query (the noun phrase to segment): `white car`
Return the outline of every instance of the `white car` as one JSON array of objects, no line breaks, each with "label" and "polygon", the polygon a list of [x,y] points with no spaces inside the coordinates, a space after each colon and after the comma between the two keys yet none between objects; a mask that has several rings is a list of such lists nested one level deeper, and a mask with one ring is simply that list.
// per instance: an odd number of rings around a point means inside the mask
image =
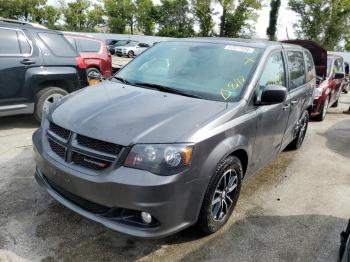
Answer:
[{"label": "white car", "polygon": [[138,55],[150,47],[150,45],[146,43],[142,43],[137,41],[132,41],[127,44],[123,46],[120,46],[116,47],[115,52],[116,55],[119,56],[127,56],[131,58]]}]

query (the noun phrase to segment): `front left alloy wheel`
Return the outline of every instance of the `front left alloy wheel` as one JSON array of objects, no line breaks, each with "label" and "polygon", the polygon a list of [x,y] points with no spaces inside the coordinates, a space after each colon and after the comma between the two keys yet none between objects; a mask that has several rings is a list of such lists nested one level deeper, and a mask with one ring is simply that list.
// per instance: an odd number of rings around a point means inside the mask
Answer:
[{"label": "front left alloy wheel", "polygon": [[243,177],[243,169],[240,160],[234,156],[229,156],[220,163],[217,168],[215,173],[210,181],[204,198],[198,221],[198,225],[202,231],[208,234],[211,234],[217,231],[223,226],[224,226],[230,217],[237,202],[240,193],[242,177]]}]

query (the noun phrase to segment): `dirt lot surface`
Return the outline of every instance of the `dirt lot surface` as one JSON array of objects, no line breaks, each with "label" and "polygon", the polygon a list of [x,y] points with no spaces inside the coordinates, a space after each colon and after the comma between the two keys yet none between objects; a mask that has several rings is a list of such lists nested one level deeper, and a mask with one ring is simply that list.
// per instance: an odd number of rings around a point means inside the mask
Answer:
[{"label": "dirt lot surface", "polygon": [[192,228],[167,238],[158,240],[148,240],[138,239],[117,233],[74,213],[50,198],[36,183],[33,176],[35,167],[32,155],[31,137],[33,132],[38,126],[30,116],[23,116],[0,118],[0,261],[132,261],[136,260],[147,261],[318,261],[336,261],[339,243],[339,233],[345,226],[350,215],[350,115],[341,114],[343,110],[350,106],[350,96],[343,96],[342,102],[338,108],[331,108],[329,114],[324,122],[311,122],[304,145],[299,151],[283,152],[270,164],[255,176],[247,180],[233,215],[228,224],[217,234],[204,237]]}]

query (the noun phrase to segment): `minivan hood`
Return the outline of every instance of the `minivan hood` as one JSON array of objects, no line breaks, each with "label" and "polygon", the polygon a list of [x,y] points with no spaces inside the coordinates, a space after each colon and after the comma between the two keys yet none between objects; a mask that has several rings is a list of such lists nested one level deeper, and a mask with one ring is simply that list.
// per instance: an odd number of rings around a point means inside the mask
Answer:
[{"label": "minivan hood", "polygon": [[159,143],[192,142],[187,140],[190,135],[211,119],[222,112],[226,110],[226,103],[199,99],[142,88],[127,85],[123,85],[112,81],[105,81],[99,85],[92,87],[88,87],[83,90],[62,99],[61,102],[52,108],[50,117],[54,123],[72,131],[80,134],[102,140],[126,146],[138,143]]}]

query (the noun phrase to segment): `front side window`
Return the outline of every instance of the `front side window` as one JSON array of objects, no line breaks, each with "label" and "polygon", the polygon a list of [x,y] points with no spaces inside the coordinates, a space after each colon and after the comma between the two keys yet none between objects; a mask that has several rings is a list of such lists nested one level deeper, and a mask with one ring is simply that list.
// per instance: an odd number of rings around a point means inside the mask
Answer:
[{"label": "front side window", "polygon": [[155,84],[174,89],[179,91],[198,96],[204,99],[220,101],[238,101],[243,93],[251,73],[259,61],[261,49],[232,44],[216,43],[182,42],[171,41],[167,42],[162,42],[154,46],[131,62],[119,72],[116,76],[124,79],[133,84],[139,83],[140,87],[144,83],[151,84]]},{"label": "front side window", "polygon": [[303,52],[299,51],[288,51],[288,64],[290,75],[290,88],[291,90],[299,87],[305,84],[306,82],[306,76],[304,58]]},{"label": "front side window", "polygon": [[258,95],[257,94],[258,100],[261,96],[261,94],[264,89],[269,85],[273,85],[286,86],[286,78],[284,62],[282,52],[278,52],[271,55],[267,61],[259,82]]}]

